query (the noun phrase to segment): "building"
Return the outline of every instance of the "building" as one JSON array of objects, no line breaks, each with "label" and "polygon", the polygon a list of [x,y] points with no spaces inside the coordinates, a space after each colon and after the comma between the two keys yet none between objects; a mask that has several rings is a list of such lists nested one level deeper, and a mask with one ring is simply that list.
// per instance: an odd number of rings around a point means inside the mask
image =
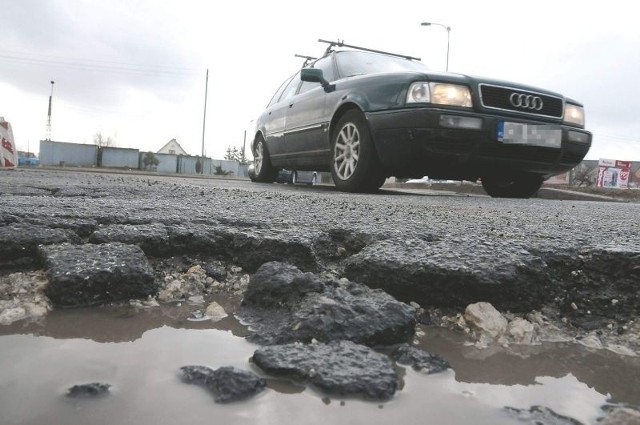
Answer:
[{"label": "building", "polygon": [[156,153],[163,154],[184,155],[188,155],[187,153],[176,140],[177,139],[171,139],[170,141],[166,143],[163,147],[156,152]]}]

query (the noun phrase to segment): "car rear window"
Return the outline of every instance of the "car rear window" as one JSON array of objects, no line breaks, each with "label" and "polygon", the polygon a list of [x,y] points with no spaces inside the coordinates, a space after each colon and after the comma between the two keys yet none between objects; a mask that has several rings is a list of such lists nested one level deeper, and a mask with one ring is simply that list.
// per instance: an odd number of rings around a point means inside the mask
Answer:
[{"label": "car rear window", "polygon": [[424,72],[428,68],[422,63],[386,55],[364,52],[346,51],[336,52],[336,60],[341,78],[357,75],[392,72],[413,71]]}]

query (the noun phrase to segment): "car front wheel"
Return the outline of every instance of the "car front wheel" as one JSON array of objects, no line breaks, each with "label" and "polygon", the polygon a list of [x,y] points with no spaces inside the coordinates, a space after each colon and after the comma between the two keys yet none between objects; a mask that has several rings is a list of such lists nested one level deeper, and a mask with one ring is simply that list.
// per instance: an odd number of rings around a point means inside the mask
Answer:
[{"label": "car front wheel", "polygon": [[535,174],[521,174],[510,176],[488,176],[482,178],[482,185],[484,189],[491,197],[502,198],[529,198],[537,193],[544,181],[543,177]]},{"label": "car front wheel", "polygon": [[350,110],[340,119],[333,135],[331,150],[332,152],[330,168],[335,185],[339,190],[350,192],[371,192],[377,190],[384,181],[377,178],[380,174],[380,167],[372,141],[367,123],[362,113],[356,110]]},{"label": "car front wheel", "polygon": [[253,155],[254,155],[254,171],[251,180],[255,182],[273,183],[276,179],[277,175],[277,170],[272,167],[268,151],[264,140],[260,137],[255,143]]}]

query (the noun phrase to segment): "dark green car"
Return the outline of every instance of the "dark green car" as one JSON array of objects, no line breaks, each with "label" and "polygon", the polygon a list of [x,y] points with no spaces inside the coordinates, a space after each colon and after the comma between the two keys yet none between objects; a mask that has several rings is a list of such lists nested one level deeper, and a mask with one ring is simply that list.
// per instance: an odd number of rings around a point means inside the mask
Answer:
[{"label": "dark green car", "polygon": [[580,103],[556,93],[524,85],[452,73],[433,72],[415,58],[374,51],[333,42],[322,57],[314,61],[284,82],[257,121],[256,132],[252,145],[255,162],[254,182],[274,182],[279,169],[330,171],[335,184],[340,190],[352,192],[372,192],[380,188],[387,177],[412,178],[426,176],[436,179],[481,181],[490,196],[527,198],[534,195],[546,178],[568,171],[581,162],[591,146],[592,134],[584,129],[584,110]]}]

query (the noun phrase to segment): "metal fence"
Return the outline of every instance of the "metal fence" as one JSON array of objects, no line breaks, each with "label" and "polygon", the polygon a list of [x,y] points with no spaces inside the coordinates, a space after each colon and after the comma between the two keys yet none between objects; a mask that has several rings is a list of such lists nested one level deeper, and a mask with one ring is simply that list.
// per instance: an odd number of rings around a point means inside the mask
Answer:
[{"label": "metal fence", "polygon": [[154,157],[158,160],[158,164],[144,164],[144,158],[147,152],[141,152],[137,149],[110,147],[99,147],[95,145],[48,141],[42,140],[40,144],[40,163],[45,166],[74,166],[116,168],[137,169],[162,173],[199,174],[207,175],[222,174],[237,177],[248,177],[248,165],[240,164],[236,161],[224,160],[214,160],[197,156],[153,153]]},{"label": "metal fence", "polygon": [[46,166],[83,166],[92,167],[97,166],[98,152],[98,146],[93,145],[58,142],[46,140],[40,140],[40,164]]},{"label": "metal fence", "polygon": [[133,149],[109,147],[100,147],[98,155],[99,160],[97,165],[103,167],[137,169],[139,168],[139,149]]}]

